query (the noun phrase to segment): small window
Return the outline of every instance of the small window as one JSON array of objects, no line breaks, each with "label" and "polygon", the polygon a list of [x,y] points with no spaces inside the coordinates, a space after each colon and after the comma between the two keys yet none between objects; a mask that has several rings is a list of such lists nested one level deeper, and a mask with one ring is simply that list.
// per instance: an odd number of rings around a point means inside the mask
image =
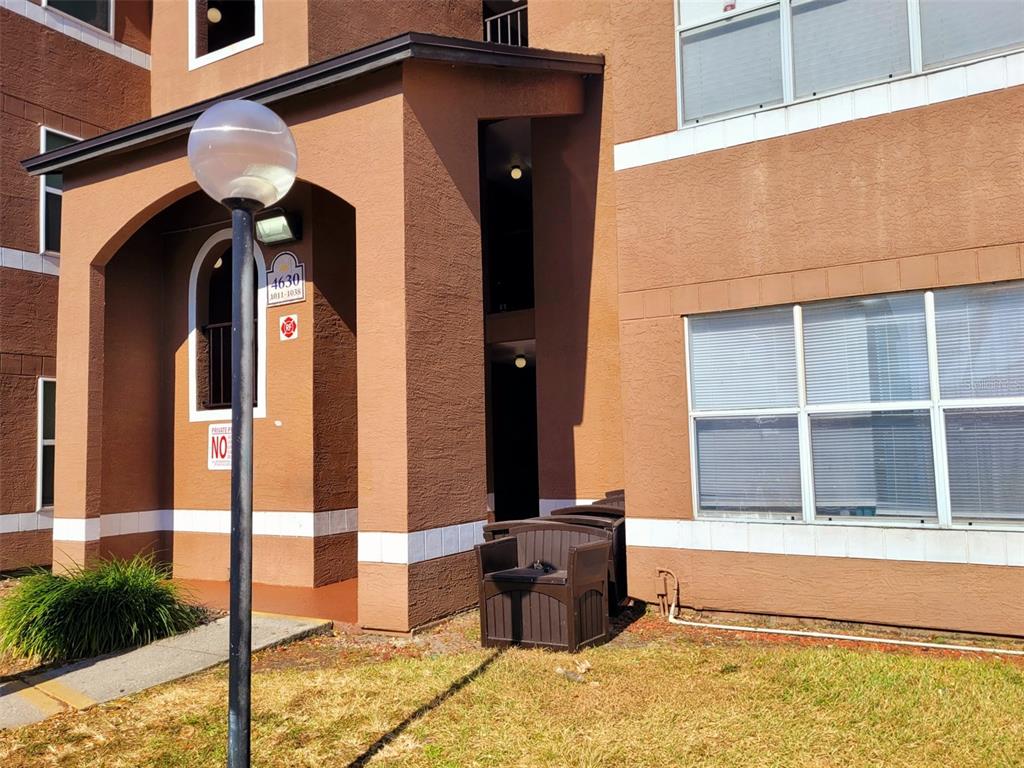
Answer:
[{"label": "small window", "polygon": [[107,33],[113,35],[112,0],[44,0],[44,6],[60,12]]},{"label": "small window", "polygon": [[38,393],[38,435],[37,458],[37,505],[40,509],[53,506],[54,498],[55,434],[55,405],[56,383],[53,379],[40,379]]},{"label": "small window", "polygon": [[[45,174],[41,181],[40,222],[40,250],[43,252],[60,253],[61,212],[63,185],[63,175],[58,172]],[[57,132],[47,128],[42,128],[41,146],[42,152],[49,152],[74,143],[77,139],[68,135]]]},{"label": "small window", "polygon": [[258,44],[262,41],[262,0],[194,0],[190,29],[192,33],[192,65],[200,65],[223,58]]}]

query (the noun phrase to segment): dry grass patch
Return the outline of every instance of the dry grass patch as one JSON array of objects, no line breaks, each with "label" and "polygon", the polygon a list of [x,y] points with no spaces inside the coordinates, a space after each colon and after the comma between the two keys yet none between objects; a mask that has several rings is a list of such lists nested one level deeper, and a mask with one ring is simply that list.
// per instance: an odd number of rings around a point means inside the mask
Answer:
[{"label": "dry grass patch", "polygon": [[[669,630],[656,618],[644,618],[610,644],[577,656],[514,649],[500,655],[474,647],[473,617],[469,615],[412,642],[343,634],[309,640],[258,655],[254,683],[254,766],[346,766],[362,758],[367,766],[459,767],[620,766],[806,767],[870,766],[994,768],[1024,765],[1024,674],[1021,667],[996,658],[854,650],[820,645],[807,647]],[[226,673],[221,669],[111,704],[0,735],[0,756],[5,768],[28,766],[162,766],[217,766],[224,758]],[[580,657],[592,664],[576,682],[554,671],[559,666],[572,671]]]}]

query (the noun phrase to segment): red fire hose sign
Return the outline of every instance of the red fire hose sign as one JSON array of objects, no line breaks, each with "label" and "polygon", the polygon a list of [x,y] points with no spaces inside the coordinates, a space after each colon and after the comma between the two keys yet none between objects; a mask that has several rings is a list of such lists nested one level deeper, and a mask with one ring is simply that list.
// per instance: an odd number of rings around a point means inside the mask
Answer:
[{"label": "red fire hose sign", "polygon": [[298,338],[298,316],[294,314],[290,315],[281,316],[279,322],[280,340],[285,341],[292,340]]}]

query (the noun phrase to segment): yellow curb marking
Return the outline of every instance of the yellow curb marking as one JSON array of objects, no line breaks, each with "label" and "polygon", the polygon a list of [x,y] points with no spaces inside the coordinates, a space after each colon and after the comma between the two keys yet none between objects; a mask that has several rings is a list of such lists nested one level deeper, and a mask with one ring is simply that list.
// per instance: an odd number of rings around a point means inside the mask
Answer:
[{"label": "yellow curb marking", "polygon": [[94,706],[97,702],[84,694],[56,680],[47,680],[37,683],[34,687],[47,695],[65,703],[74,708],[79,710],[88,708]]},{"label": "yellow curb marking", "polygon": [[7,683],[7,689],[26,701],[36,709],[43,713],[44,717],[49,717],[64,711],[64,707],[57,701],[44,693],[19,681],[15,680]]},{"label": "yellow curb marking", "polygon": [[328,619],[290,614],[286,614],[261,611],[252,611],[252,615],[278,619],[290,619],[315,623],[319,626],[329,624],[333,625],[333,621]]}]

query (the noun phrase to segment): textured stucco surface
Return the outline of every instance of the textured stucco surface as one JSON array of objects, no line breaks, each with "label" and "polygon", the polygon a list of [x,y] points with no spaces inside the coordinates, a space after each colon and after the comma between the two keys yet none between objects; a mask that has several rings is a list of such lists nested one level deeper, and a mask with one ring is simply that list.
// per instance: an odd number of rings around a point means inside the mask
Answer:
[{"label": "textured stucco surface", "polygon": [[1024,183],[1020,159],[1024,155],[1024,86],[928,106],[623,171],[617,174],[621,292],[929,254],[1024,240],[1024,221],[1019,204]]},{"label": "textured stucco surface", "polygon": [[308,47],[307,0],[264,0],[263,40],[261,44],[219,60],[189,70],[188,8],[192,5],[173,0],[157,0],[153,7],[151,54],[151,112],[157,115],[309,64]]},{"label": "textured stucco surface", "polygon": [[358,507],[358,432],[356,334],[355,235],[356,214],[352,207],[320,189],[313,189],[312,194],[312,228],[314,260],[312,266],[313,316],[313,490],[315,511]]},{"label": "textured stucco surface", "polygon": [[309,39],[309,62],[312,63],[401,34],[412,31],[473,39],[482,39],[482,3],[475,0],[444,0],[426,5],[420,0],[308,0]]},{"label": "textured stucco surface", "polygon": [[1019,610],[1020,596],[1024,590],[1024,569],[975,565],[938,564],[857,559],[629,547],[628,552],[628,577],[632,595],[654,602],[654,585],[657,568],[668,568],[681,580],[681,604],[699,609],[798,616],[994,634],[1024,635],[1024,623]]}]

